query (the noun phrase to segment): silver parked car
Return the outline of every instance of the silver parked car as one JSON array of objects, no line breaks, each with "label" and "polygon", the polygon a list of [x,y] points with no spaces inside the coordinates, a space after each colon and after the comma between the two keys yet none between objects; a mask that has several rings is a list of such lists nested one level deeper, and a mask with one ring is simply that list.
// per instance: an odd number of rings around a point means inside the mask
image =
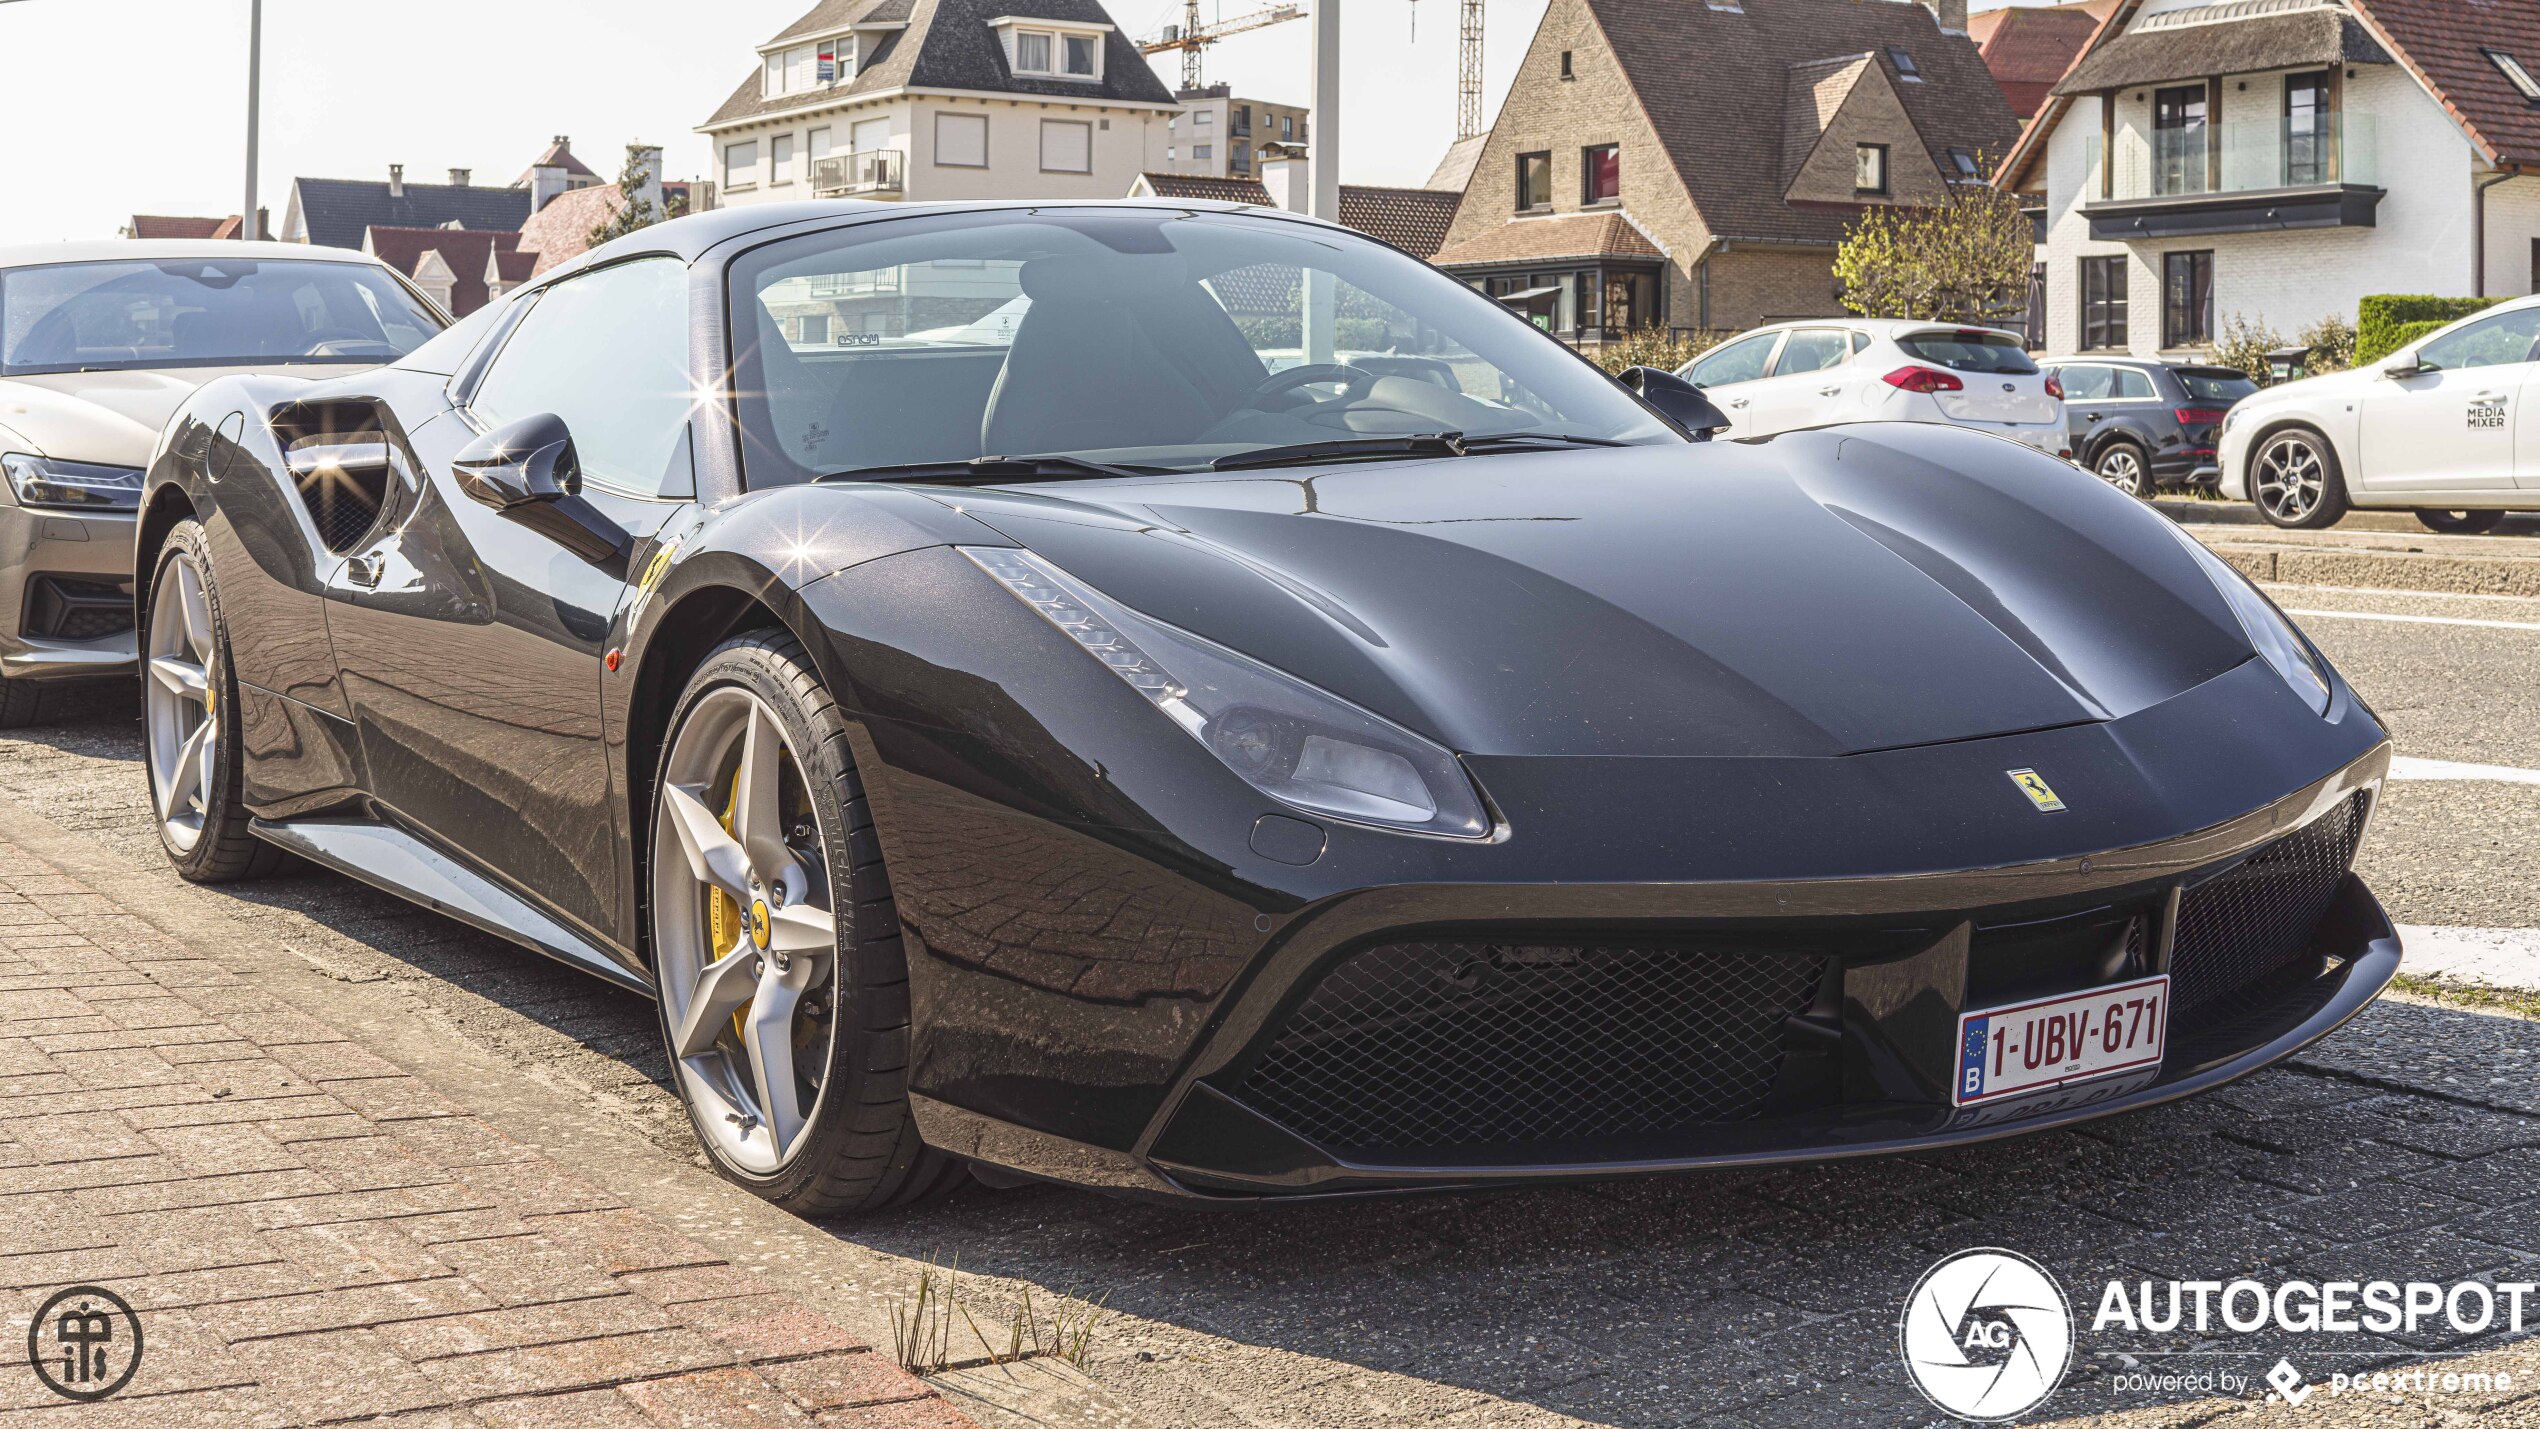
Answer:
[{"label": "silver parked car", "polygon": [[365,367],[400,358],[448,325],[445,315],[386,266],[362,253],[292,243],[93,241],[0,249],[0,528],[0,728],[26,725],[44,716],[48,692],[70,679],[129,673],[136,656],[132,607],[134,511],[164,423],[194,389],[225,373]]}]

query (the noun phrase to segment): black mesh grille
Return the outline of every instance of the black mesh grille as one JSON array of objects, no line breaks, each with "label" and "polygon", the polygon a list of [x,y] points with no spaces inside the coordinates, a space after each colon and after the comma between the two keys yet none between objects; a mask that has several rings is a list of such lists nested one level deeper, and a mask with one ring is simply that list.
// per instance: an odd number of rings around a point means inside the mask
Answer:
[{"label": "black mesh grille", "polygon": [[1511,1146],[1661,1132],[1693,1124],[1750,1119],[1759,1113],[1782,1067],[1785,1019],[1808,1009],[1827,970],[1825,957],[1713,948],[1406,942],[1369,948],[1332,968],[1297,1008],[1242,1083],[1241,1099],[1318,1144],[1339,1151]]},{"label": "black mesh grille", "polygon": [[2176,1010],[2185,1013],[2285,970],[2303,956],[2357,850],[2363,824],[2365,793],[2359,792],[2313,823],[2264,847],[2220,875],[2188,890],[2182,897],[2171,965]]},{"label": "black mesh grille", "polygon": [[133,628],[131,596],[116,583],[40,574],[29,582],[24,620],[27,633],[36,637],[69,640],[89,640],[120,634]]}]

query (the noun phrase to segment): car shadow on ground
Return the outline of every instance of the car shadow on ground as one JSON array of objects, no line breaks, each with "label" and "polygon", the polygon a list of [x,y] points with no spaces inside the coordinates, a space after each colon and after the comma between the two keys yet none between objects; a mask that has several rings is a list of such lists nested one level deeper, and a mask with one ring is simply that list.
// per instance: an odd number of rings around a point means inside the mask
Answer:
[{"label": "car shadow on ground", "polygon": [[[2109,1280],[2530,1279],[2540,1231],[2540,1025],[2416,1004],[2382,1004],[2313,1053],[2305,1067],[2274,1070],[2202,1098],[2087,1125],[1943,1152],[1817,1166],[1522,1190],[1231,1209],[1146,1204],[1053,1186],[968,1191],[946,1202],[827,1226],[839,1239],[918,1262],[957,1260],[990,1325],[1012,1286],[1101,1297],[1115,1316],[1093,1345],[1093,1376],[1131,1404],[1230,1402],[1260,1424],[1360,1422],[1373,1372],[1406,1377],[1444,1413],[1480,1394],[1623,1427],[1713,1422],[1755,1426],[1932,1422],[1897,1360],[1899,1314],[1914,1283],[1942,1256],[1983,1245],[2018,1250],[2055,1273],[2079,1317],[2080,1360],[2046,1413],[2102,1416],[2204,1397],[2187,1391],[2114,1393],[2116,1378],[2142,1370],[2229,1371],[2255,1387],[2280,1356],[2311,1377],[2439,1354],[2467,1365],[2492,1360],[2499,1335],[2307,1336],[2094,1332],[2089,1321]],[[693,1155],[648,1001],[328,871],[224,886],[241,917],[342,979],[393,978],[471,1037],[522,1064],[593,1088],[600,1109],[677,1154]],[[147,863],[158,858],[140,780],[138,716],[128,688],[85,693],[59,724],[17,732],[0,776],[41,805],[67,806],[70,781],[88,781],[64,820]],[[2512,1368],[2537,1372],[2523,1345]]]}]

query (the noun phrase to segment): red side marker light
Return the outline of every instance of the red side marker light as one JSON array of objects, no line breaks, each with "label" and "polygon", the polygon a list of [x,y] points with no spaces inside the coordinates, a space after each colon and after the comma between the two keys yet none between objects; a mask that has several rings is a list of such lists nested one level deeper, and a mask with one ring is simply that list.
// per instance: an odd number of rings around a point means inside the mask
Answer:
[{"label": "red side marker light", "polygon": [[623,654],[621,649],[612,648],[604,655],[604,665],[606,670],[613,673],[619,669],[622,663]]}]

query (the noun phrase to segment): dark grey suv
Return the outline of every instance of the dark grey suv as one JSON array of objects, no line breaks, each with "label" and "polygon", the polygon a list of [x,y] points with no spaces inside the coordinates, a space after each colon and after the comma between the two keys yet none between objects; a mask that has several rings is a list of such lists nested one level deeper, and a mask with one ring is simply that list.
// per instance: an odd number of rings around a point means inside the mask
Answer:
[{"label": "dark grey suv", "polygon": [[2229,407],[2258,390],[2256,382],[2240,369],[2121,357],[2087,357],[2051,361],[2044,368],[2059,381],[2066,404],[2074,459],[2119,488],[2148,501],[2159,487],[2214,487],[2220,478],[2215,454],[2221,425]]}]

